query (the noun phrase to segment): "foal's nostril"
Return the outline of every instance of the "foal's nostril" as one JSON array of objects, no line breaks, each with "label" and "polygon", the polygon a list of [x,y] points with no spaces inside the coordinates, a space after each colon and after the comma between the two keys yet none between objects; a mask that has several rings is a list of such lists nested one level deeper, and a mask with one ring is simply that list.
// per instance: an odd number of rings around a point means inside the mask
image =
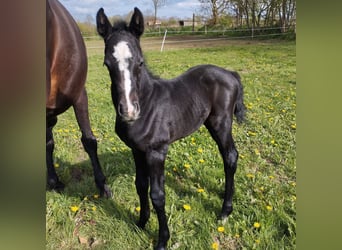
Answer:
[{"label": "foal's nostril", "polygon": [[138,114],[140,113],[140,107],[138,102],[134,102],[133,105],[134,105],[135,113]]},{"label": "foal's nostril", "polygon": [[124,112],[124,108],[123,104],[119,103],[118,108],[118,114],[121,116],[123,116]]}]

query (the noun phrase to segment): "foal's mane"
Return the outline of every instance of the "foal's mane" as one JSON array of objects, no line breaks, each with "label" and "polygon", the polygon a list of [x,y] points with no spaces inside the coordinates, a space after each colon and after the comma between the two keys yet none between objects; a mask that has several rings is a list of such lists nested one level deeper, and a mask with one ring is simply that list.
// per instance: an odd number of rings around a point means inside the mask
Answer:
[{"label": "foal's mane", "polygon": [[113,25],[112,30],[112,32],[129,31],[127,22],[123,20],[118,20],[120,21],[116,21]]}]

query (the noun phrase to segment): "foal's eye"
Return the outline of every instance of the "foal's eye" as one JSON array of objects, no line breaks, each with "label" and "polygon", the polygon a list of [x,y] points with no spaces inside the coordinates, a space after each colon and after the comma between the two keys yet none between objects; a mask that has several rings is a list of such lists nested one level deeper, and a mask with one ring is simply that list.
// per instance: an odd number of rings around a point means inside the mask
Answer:
[{"label": "foal's eye", "polygon": [[139,65],[141,68],[144,64],[144,61],[140,61]]}]

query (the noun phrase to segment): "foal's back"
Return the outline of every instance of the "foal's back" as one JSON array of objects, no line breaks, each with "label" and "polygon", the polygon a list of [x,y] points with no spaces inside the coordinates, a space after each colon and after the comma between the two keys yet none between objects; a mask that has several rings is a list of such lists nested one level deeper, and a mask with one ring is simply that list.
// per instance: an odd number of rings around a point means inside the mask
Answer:
[{"label": "foal's back", "polygon": [[[160,91],[157,91],[156,95],[162,96],[166,94],[169,95],[169,101],[173,107],[185,112],[188,110],[194,113],[199,118],[206,119],[211,111],[212,113],[214,109],[225,108],[227,113],[229,111],[233,112],[233,108],[239,92],[242,92],[242,87],[238,73],[219,67],[212,65],[200,65],[193,67],[178,77],[170,80],[161,81]],[[160,103],[167,101],[167,99]]]}]

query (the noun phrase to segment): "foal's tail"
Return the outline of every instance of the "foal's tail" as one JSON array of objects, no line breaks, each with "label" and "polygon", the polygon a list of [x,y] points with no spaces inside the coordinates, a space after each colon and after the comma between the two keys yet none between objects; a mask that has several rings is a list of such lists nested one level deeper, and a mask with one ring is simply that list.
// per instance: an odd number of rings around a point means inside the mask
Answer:
[{"label": "foal's tail", "polygon": [[236,72],[232,72],[232,73],[239,83],[238,86],[238,94],[235,108],[234,113],[237,119],[237,121],[240,125],[245,119],[246,107],[245,107],[243,99],[243,84],[242,86],[240,75]]}]

